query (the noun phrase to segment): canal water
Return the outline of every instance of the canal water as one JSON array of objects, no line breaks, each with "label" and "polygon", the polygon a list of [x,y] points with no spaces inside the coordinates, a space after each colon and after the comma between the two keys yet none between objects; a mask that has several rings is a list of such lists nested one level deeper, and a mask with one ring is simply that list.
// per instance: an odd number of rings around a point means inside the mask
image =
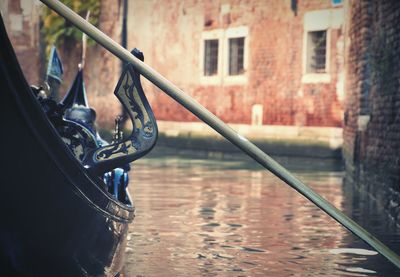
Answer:
[{"label": "canal water", "polygon": [[[235,156],[202,158],[166,153],[135,162],[131,174],[130,193],[135,203],[136,217],[129,231],[126,253],[125,276],[400,276],[400,272],[385,259],[273,175],[254,163]],[[400,232],[379,208],[361,203],[361,198],[342,186],[343,171],[339,163],[325,160],[277,158],[280,162],[294,172],[298,177],[331,202],[400,253]]]}]

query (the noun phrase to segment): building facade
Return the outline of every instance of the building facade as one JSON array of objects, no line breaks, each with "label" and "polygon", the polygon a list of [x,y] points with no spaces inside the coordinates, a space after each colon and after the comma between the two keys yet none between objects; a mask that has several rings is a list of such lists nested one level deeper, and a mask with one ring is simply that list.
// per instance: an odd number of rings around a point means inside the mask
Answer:
[{"label": "building facade", "polygon": [[[128,48],[137,47],[145,53],[145,61],[226,122],[256,126],[289,126],[342,127],[343,79],[344,24],[342,2],[338,0],[292,1],[200,1],[190,0],[180,1],[128,1]],[[30,83],[39,85],[43,78],[43,68],[38,68],[40,64],[46,64],[39,29],[40,22],[38,2],[25,0],[15,1],[2,1],[1,7],[19,59]],[[113,98],[112,93],[120,72],[121,62],[99,46],[93,46],[88,49],[85,74],[89,101],[98,111],[98,120],[101,126],[109,128],[120,109],[119,103]],[[181,122],[197,121],[195,117],[153,86],[145,82],[145,88],[158,120]],[[122,11],[121,2],[101,0],[99,28],[114,39],[120,42]],[[59,50],[65,69],[63,92],[68,89],[80,61],[81,49],[80,43],[63,43]]]},{"label": "building facade", "polygon": [[[205,1],[186,0],[182,1],[148,0],[129,1],[128,44],[130,48],[136,47],[144,52],[146,62],[226,122],[259,126],[270,125],[342,127],[344,84],[344,12],[342,0],[287,1],[275,0],[265,1],[237,1],[233,0]],[[159,120],[186,122],[196,121],[195,117],[181,107],[153,86],[146,83],[145,88],[150,95],[151,103]]]},{"label": "building facade", "polygon": [[[340,147],[342,139],[343,103],[344,95],[344,4],[339,0],[289,1],[274,0],[268,1],[202,1],[188,0],[182,1],[128,1],[128,49],[136,47],[144,52],[146,62],[223,120],[247,136],[262,138],[310,140],[316,138],[334,148]],[[116,115],[121,113],[120,104],[112,94],[121,69],[121,62],[101,46],[90,46],[87,52],[85,76],[89,101],[96,110],[100,127],[111,129]],[[207,133],[207,128],[192,125],[198,119],[147,81],[143,81],[145,90],[158,120],[161,132],[174,132],[181,135],[182,127],[191,132]],[[35,37],[35,48],[29,48],[30,54],[22,54],[26,37],[20,40],[22,45],[14,44],[21,63],[30,83],[39,85],[43,78],[43,71],[28,65],[46,64],[40,54],[45,46],[39,43],[39,12],[31,13],[30,24],[36,29],[29,32]],[[100,0],[99,28],[116,41],[121,41],[122,1]],[[75,74],[81,55],[81,46],[79,42],[66,42],[61,44],[59,51],[65,70],[62,93],[67,90]],[[12,17],[11,8],[15,6],[23,7],[32,1],[2,1],[4,13]],[[13,27],[8,26],[12,37],[18,36]],[[20,32],[24,37],[28,32]],[[19,8],[20,14],[25,12]]]}]

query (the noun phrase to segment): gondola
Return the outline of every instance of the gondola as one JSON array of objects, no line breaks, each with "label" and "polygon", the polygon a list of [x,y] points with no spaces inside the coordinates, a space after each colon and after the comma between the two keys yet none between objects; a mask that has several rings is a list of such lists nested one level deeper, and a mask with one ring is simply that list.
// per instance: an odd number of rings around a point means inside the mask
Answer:
[{"label": "gondola", "polygon": [[42,99],[38,90],[32,89],[27,83],[21,70],[6,32],[3,22],[0,16],[0,75],[1,98],[0,103],[2,128],[1,143],[1,185],[2,197],[0,203],[2,218],[0,225],[0,276],[117,276],[123,267],[124,256],[128,224],[134,219],[134,206],[128,193],[123,199],[109,192],[103,176],[143,156],[151,150],[157,140],[157,127],[154,116],[141,87],[139,74],[128,64],[125,68],[114,92],[131,118],[134,127],[131,135],[124,138],[120,137],[109,144],[100,145],[93,134],[85,125],[65,117],[65,106],[50,99]]}]

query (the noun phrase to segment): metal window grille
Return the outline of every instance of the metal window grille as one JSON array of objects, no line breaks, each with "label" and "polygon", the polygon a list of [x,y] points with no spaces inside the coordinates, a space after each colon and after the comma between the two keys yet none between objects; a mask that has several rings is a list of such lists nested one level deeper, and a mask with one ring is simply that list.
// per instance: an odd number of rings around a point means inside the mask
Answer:
[{"label": "metal window grille", "polygon": [[244,37],[239,37],[241,38],[233,38],[229,39],[229,75],[236,75],[243,74],[244,72]]},{"label": "metal window grille", "polygon": [[214,39],[216,40],[205,40],[204,43],[204,76],[209,76],[216,75],[218,71],[218,48],[219,44],[218,40]]},{"label": "metal window grille", "polygon": [[314,31],[308,33],[308,57],[309,55],[307,70],[310,73],[326,73],[326,57],[327,41],[326,37],[327,33],[325,29],[322,31]]}]

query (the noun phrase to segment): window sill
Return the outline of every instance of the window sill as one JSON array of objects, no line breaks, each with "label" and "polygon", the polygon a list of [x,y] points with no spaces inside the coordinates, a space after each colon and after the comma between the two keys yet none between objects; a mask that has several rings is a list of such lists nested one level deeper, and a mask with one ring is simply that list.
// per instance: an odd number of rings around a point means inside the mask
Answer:
[{"label": "window sill", "polygon": [[212,76],[201,76],[200,79],[200,83],[203,85],[220,85],[221,83],[221,77],[218,75],[214,75]]},{"label": "window sill", "polygon": [[223,84],[226,85],[242,85],[247,84],[247,77],[244,73],[243,75],[230,75],[224,76],[223,80]]},{"label": "window sill", "polygon": [[226,86],[233,85],[246,85],[248,80],[247,75],[242,75],[224,76],[222,77],[218,75],[214,75],[216,76],[202,76],[200,77],[200,81],[201,85],[222,85]]},{"label": "window sill", "polygon": [[313,83],[330,83],[331,81],[331,75],[327,73],[309,73],[304,75],[303,74],[301,82],[306,84]]}]

